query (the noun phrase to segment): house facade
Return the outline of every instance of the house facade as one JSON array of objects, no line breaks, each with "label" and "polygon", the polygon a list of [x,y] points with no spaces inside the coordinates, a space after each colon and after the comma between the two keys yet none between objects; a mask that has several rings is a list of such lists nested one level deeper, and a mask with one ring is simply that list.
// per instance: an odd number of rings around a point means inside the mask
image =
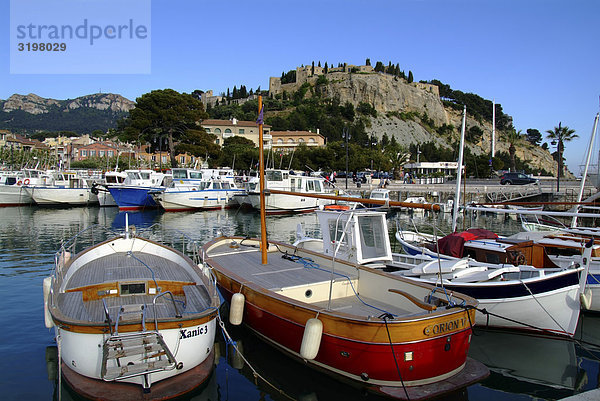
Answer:
[{"label": "house facade", "polygon": [[[215,143],[222,148],[224,140],[230,137],[237,136],[243,137],[252,141],[257,148],[259,145],[259,125],[254,121],[241,121],[234,118],[229,120],[206,119],[201,122],[201,126],[205,129],[207,133],[213,134],[217,137]],[[263,143],[265,149],[269,149],[272,145],[271,126],[265,124],[263,127]]]}]

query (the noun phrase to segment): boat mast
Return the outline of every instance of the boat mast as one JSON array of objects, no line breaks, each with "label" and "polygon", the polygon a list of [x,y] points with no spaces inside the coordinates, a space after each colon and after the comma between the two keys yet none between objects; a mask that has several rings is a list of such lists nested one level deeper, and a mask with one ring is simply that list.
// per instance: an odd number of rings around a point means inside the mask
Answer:
[{"label": "boat mast", "polygon": [[[594,121],[592,133],[589,144],[583,176],[582,175],[580,186],[577,202],[581,202],[582,200],[584,187],[588,172],[591,156],[593,146],[595,139],[599,117],[600,113],[597,113]],[[573,218],[571,223],[571,227],[575,227],[577,224],[577,213]],[[580,206],[576,206],[575,213],[579,211]]]},{"label": "boat mast", "polygon": [[456,188],[455,192],[456,196],[453,206],[452,232],[456,232],[457,219],[458,215],[458,208],[460,200],[460,188],[462,177],[462,169],[464,148],[464,144],[466,121],[466,105],[464,106],[463,115],[461,133],[459,151],[459,155],[457,169],[457,173]]},{"label": "boat mast", "polygon": [[264,116],[263,112],[262,95],[258,95],[258,105],[259,115],[257,121],[259,125],[259,170],[260,210],[261,234],[261,248],[262,264],[268,264],[267,255],[267,240],[266,229],[265,192],[264,160],[263,145],[263,122]]}]

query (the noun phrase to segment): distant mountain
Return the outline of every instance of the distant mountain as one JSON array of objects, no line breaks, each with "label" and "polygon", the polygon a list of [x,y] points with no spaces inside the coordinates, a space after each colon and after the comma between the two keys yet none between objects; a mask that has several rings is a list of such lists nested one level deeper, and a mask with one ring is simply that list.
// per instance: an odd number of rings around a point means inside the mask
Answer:
[{"label": "distant mountain", "polygon": [[80,134],[89,133],[97,129],[104,131],[116,127],[117,121],[125,116],[129,110],[135,107],[135,103],[117,94],[106,93],[81,96],[75,99],[60,100],[43,98],[34,94],[23,95],[15,94],[5,100],[0,100],[0,129],[7,129],[15,133],[29,134],[41,131],[72,131]]}]

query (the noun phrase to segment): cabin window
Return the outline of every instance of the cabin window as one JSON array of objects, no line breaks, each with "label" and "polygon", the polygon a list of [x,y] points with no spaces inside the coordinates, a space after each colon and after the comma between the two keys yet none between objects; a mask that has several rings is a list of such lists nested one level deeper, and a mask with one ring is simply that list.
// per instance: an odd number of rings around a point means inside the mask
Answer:
[{"label": "cabin window", "polygon": [[308,180],[307,183],[307,190],[310,191],[314,191],[314,181],[312,180]]},{"label": "cabin window", "polygon": [[213,182],[213,189],[221,189],[221,183],[217,182]]},{"label": "cabin window", "polygon": [[120,284],[120,295],[128,295],[145,294],[146,292],[146,283],[128,283],[126,284]]},{"label": "cabin window", "polygon": [[499,255],[494,253],[485,253],[485,258],[486,262],[491,263],[497,264],[501,263]]},{"label": "cabin window", "polygon": [[283,181],[282,172],[280,171],[275,171],[271,170],[265,172],[266,180],[271,181]]},{"label": "cabin window", "polygon": [[348,235],[344,235],[342,240],[343,228],[346,222],[340,221],[338,223],[337,219],[332,219],[328,221],[330,239],[333,244],[337,244],[341,239],[342,243],[340,249],[343,250],[347,249],[348,243]]},{"label": "cabin window", "polygon": [[384,232],[380,216],[358,216],[358,222],[360,233],[362,258],[367,259],[384,257],[387,256],[386,248],[385,235],[388,234]]},{"label": "cabin window", "polygon": [[175,169],[172,171],[173,179],[183,179],[187,178],[186,170],[180,169]]},{"label": "cabin window", "polygon": [[231,189],[230,183],[225,182],[223,183],[222,184],[222,188],[225,189]]},{"label": "cabin window", "polygon": [[295,192],[295,181],[297,181],[293,178],[291,178],[290,181],[290,190],[293,192]]},{"label": "cabin window", "polygon": [[322,185],[321,181],[317,181],[319,180],[315,181],[314,180],[315,191],[320,192],[322,192]]}]

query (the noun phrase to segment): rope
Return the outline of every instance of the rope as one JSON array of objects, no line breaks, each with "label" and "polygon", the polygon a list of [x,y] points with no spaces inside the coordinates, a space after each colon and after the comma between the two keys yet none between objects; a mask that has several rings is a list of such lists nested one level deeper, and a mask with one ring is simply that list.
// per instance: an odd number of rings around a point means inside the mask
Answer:
[{"label": "rope", "polygon": [[406,387],[403,380],[394,350],[392,341],[388,326],[388,324],[387,319],[391,316],[388,314],[384,314],[382,315],[378,316],[384,320],[389,342],[391,348],[392,354],[398,374],[407,399],[409,401],[410,401],[410,398]]},{"label": "rope", "polygon": [[232,345],[235,350],[240,356],[248,366],[251,370],[255,378],[259,378],[264,382],[282,395],[291,400],[295,401],[296,399],[287,394],[284,390],[280,389],[270,382],[264,377],[258,373],[252,365],[240,351],[237,345],[236,341],[233,340],[227,331],[224,321],[221,319],[220,310],[217,319],[227,346],[226,347],[226,357],[228,360],[228,345]]},{"label": "rope", "polygon": [[286,253],[282,255],[282,258],[287,259],[294,262],[303,264],[305,268],[310,268],[337,275],[347,279],[354,293],[358,300],[366,306],[372,308],[381,312],[394,317],[398,315],[396,315],[383,309],[376,307],[365,302],[361,298],[355,289],[350,277],[345,275],[338,272],[331,271],[320,268],[318,264],[313,261],[313,260],[295,255],[291,255],[286,252]]},{"label": "rope", "polygon": [[542,309],[563,332],[567,332],[566,331],[554,318],[539,301],[528,287],[523,281],[524,280],[520,279],[519,280],[527,290],[530,294],[531,296]]}]

